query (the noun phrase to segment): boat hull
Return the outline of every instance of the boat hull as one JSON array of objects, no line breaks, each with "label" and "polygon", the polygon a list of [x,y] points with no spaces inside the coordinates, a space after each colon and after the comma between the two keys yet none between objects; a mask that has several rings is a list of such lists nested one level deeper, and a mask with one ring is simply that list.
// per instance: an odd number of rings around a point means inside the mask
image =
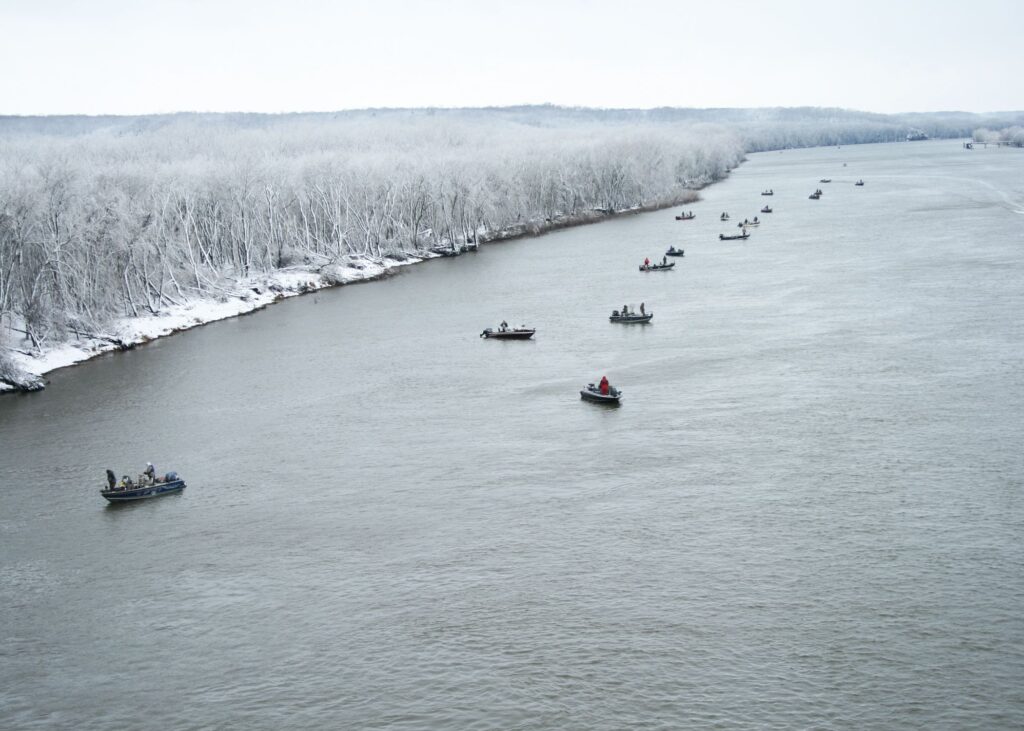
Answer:
[{"label": "boat hull", "polygon": [[101,495],[111,503],[120,502],[127,502],[147,499],[180,492],[186,487],[184,480],[179,479],[170,482],[160,483],[128,489],[112,490],[101,490]]},{"label": "boat hull", "polygon": [[501,331],[495,331],[488,329],[481,333],[481,337],[486,339],[509,340],[524,340],[532,338],[536,331],[535,329],[520,329]]},{"label": "boat hull", "polygon": [[609,321],[613,323],[632,324],[644,324],[650,322],[653,317],[653,313],[647,313],[649,314],[635,316],[631,315],[624,316],[610,316]]},{"label": "boat hull", "polygon": [[595,391],[585,388],[580,391],[581,399],[589,402],[610,405],[617,405],[621,402],[622,396],[621,391],[614,395],[609,394],[607,395],[602,394],[598,391]]},{"label": "boat hull", "polygon": [[664,265],[657,265],[645,266],[641,265],[638,270],[642,272],[653,271],[664,271],[671,270],[675,266],[675,262]]}]

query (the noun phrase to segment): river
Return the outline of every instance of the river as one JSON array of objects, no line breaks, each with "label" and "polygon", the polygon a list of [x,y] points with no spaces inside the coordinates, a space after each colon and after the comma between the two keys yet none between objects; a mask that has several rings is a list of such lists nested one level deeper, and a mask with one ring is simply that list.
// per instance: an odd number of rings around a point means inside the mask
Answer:
[{"label": "river", "polygon": [[[1014,149],[964,150],[954,141],[762,152],[704,194],[693,221],[675,222],[670,210],[620,218],[407,268],[393,278],[287,300],[257,314],[213,324],[51,374],[44,393],[0,397],[0,727],[14,729],[224,729],[1019,728],[1024,722],[1024,501],[1024,156]],[[148,460],[186,477],[184,494],[109,508],[98,493],[106,468],[136,475]],[[578,389],[605,374],[625,393],[618,410],[581,402]],[[748,241],[718,242],[722,212],[765,220]],[[479,331],[502,320],[537,327],[535,341],[481,341]],[[650,326],[610,325],[611,309],[642,302],[656,314]],[[643,257],[659,258],[670,243],[687,249],[672,273],[639,273]]]}]

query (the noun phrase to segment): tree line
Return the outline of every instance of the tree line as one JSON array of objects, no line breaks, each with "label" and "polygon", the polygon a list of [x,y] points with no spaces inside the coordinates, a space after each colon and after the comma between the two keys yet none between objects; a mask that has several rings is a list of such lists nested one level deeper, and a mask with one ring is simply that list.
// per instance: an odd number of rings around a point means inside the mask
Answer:
[{"label": "tree line", "polygon": [[907,121],[838,110],[719,110],[718,123],[713,110],[584,110],[553,107],[522,107],[492,110],[369,110],[331,115],[170,115],[143,117],[0,118],[0,339],[32,350],[71,337],[101,333],[112,317],[152,314],[194,298],[223,296],[237,280],[294,265],[327,266],[358,257],[400,259],[585,216],[591,212],[666,205],[685,199],[684,194],[721,178],[752,150],[901,139]]}]

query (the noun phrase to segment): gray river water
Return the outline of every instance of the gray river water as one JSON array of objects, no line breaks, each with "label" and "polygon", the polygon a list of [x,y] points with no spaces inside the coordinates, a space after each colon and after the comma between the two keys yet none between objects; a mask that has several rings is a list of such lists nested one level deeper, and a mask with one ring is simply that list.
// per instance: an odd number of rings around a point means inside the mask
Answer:
[{"label": "gray river water", "polygon": [[[617,219],[410,268],[385,281],[322,292],[54,373],[45,393],[0,398],[0,727],[7,729],[223,729],[1020,728],[1024,723],[1024,152],[962,149],[951,141],[762,153],[704,193],[693,221],[679,222],[667,211]],[[136,475],[148,460],[186,477],[184,494],[108,508],[98,492],[106,468]],[[604,374],[626,394],[618,410],[580,402],[578,388]],[[722,212],[765,219],[747,242],[717,242]],[[532,342],[484,342],[477,334],[503,319],[539,329]],[[650,327],[608,323],[612,308],[642,301],[656,314]],[[643,256],[659,257],[670,243],[687,249],[672,273],[638,273]]]}]

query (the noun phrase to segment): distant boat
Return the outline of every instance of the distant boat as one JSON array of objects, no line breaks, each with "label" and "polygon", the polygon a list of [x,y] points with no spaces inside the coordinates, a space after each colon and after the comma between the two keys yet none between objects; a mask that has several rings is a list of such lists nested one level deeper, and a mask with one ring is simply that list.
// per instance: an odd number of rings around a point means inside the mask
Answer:
[{"label": "distant boat", "polygon": [[773,209],[766,205],[759,211],[762,213],[772,213]]},{"label": "distant boat", "polygon": [[855,186],[864,186],[864,181],[862,180],[858,180],[855,184]]},{"label": "distant boat", "polygon": [[616,405],[620,403],[622,396],[622,392],[610,386],[608,394],[602,394],[599,388],[591,383],[585,388],[580,391],[581,399],[597,403]]},{"label": "distant boat", "polygon": [[754,221],[749,221],[745,219],[742,223],[738,223],[737,226],[742,228],[759,226],[762,223],[755,217]]},{"label": "distant boat", "polygon": [[742,234],[732,235],[728,235],[720,234],[719,239],[724,241],[727,240],[734,240],[747,239],[751,235],[744,230]]},{"label": "distant boat", "polygon": [[928,135],[922,131],[918,130],[913,130],[907,134],[906,139],[908,141],[921,141],[929,139]]},{"label": "distant boat", "polygon": [[691,211],[689,214],[683,213],[685,214],[675,216],[675,220],[691,220],[695,218],[695,214]]},{"label": "distant boat", "polygon": [[666,256],[680,257],[684,256],[684,249],[677,249],[676,250],[674,246],[670,246],[670,247],[665,253]]},{"label": "distant boat", "polygon": [[832,181],[833,180],[826,178],[824,178],[819,181],[821,183],[831,183]]},{"label": "distant boat", "polygon": [[649,271],[653,271],[670,270],[675,266],[675,262],[664,264],[660,264],[640,265],[639,270],[642,272]]},{"label": "distant boat", "polygon": [[169,472],[160,482],[148,482],[144,484],[140,484],[129,482],[125,486],[116,485],[112,488],[101,489],[101,495],[107,500],[112,503],[133,501],[161,496],[174,493],[180,493],[186,486],[184,480],[179,477],[176,472]]},{"label": "distant boat", "polygon": [[774,194],[772,189],[770,189],[766,191],[762,191],[761,194],[763,196],[771,196]]},{"label": "distant boat", "polygon": [[809,194],[809,199],[817,200],[821,198],[821,194],[816,192],[810,195]]},{"label": "distant boat", "polygon": [[720,217],[720,220],[723,221],[729,220],[729,214],[725,212],[723,212]]},{"label": "distant boat", "polygon": [[536,330],[527,328],[499,328],[497,331],[487,327],[480,335],[481,338],[490,339],[523,340],[532,338]]}]

